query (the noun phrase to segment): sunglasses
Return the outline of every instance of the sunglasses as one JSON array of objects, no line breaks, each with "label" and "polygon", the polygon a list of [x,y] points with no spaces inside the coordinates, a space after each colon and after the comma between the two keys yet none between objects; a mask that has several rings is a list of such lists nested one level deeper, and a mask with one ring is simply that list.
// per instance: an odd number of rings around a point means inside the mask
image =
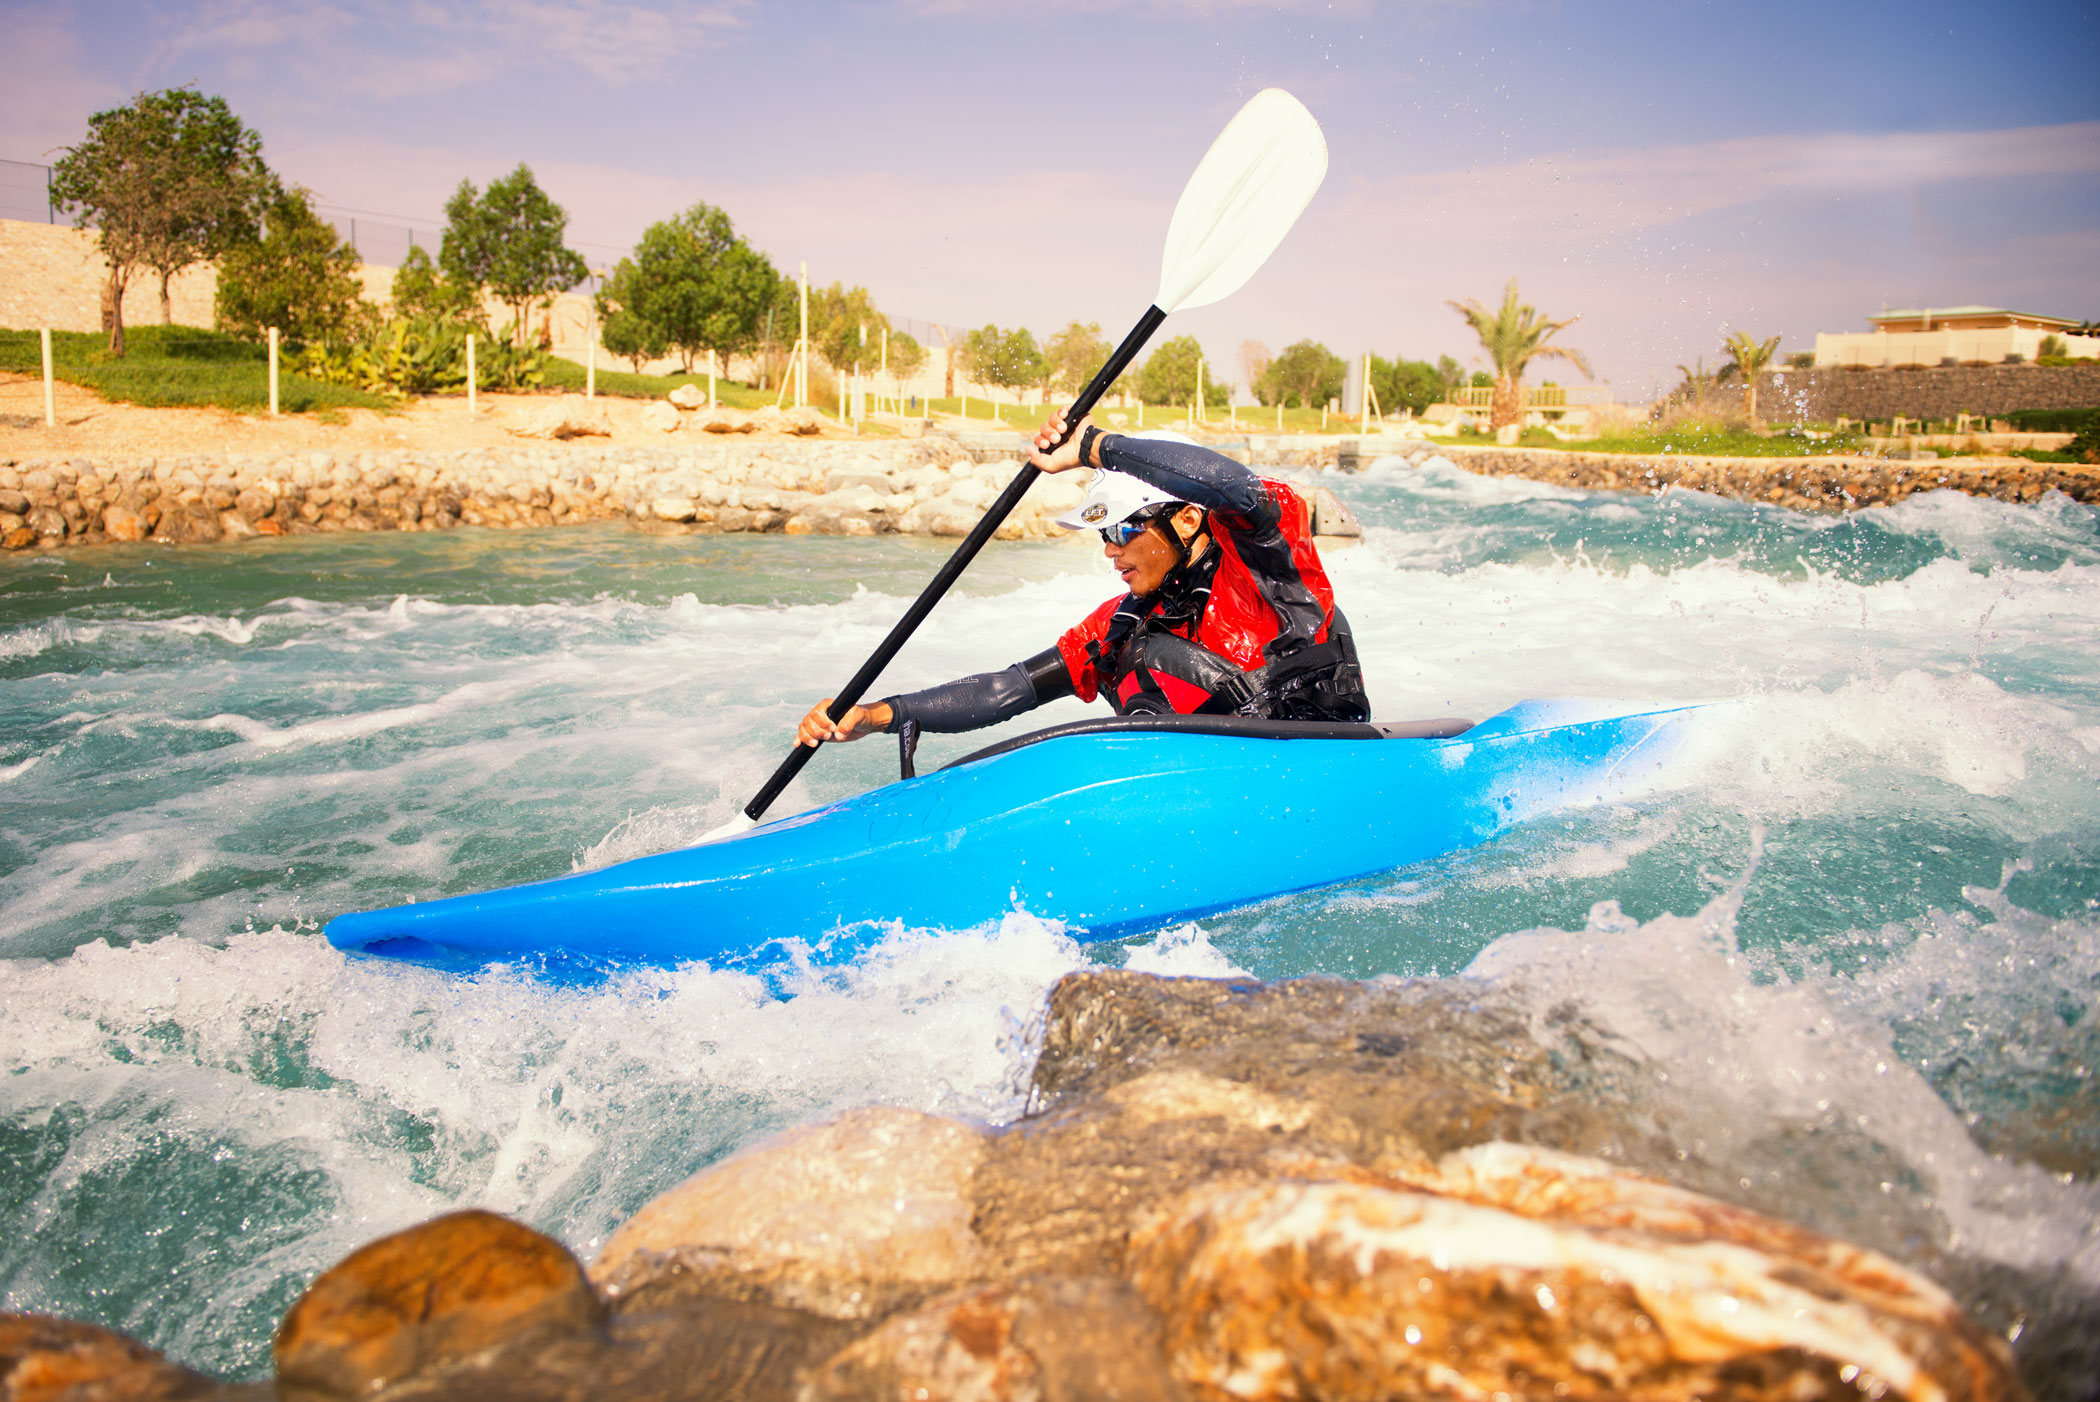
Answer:
[{"label": "sunglasses", "polygon": [[1099,535],[1108,546],[1120,548],[1136,538],[1169,513],[1154,511],[1133,516],[1113,525],[1099,529]]}]

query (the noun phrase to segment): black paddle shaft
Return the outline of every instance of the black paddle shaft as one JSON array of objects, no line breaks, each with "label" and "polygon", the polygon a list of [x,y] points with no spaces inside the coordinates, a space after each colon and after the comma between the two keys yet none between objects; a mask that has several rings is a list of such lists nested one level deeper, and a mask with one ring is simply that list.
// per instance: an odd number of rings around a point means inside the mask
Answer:
[{"label": "black paddle shaft", "polygon": [[[1026,463],[878,647],[826,709],[834,723],[856,704],[1005,520],[1041,471]],[[1152,305],[1066,412],[1067,431],[1050,448],[1054,452],[1103,397],[1168,315]],[[743,811],[750,820],[757,821],[815,753],[815,747],[797,744]]]}]

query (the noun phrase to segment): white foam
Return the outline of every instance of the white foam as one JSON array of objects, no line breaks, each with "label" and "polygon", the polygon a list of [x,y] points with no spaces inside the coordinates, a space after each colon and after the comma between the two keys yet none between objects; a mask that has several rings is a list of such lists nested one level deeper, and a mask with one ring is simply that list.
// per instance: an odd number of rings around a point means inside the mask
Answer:
[{"label": "white foam", "polygon": [[[1876,1186],[1849,1166],[1874,1159],[1845,1145],[1874,1145],[1893,1154],[1917,1183],[1920,1198],[1951,1224],[1951,1250],[2036,1271],[2066,1264],[2090,1284],[2100,1282],[2100,1187],[2065,1182],[2036,1166],[1995,1157],[1977,1146],[1960,1117],[1892,1044],[1892,1029],[1834,975],[1800,982],[1736,948],[1735,923],[1755,861],[1735,885],[1695,915],[1638,922],[1603,901],[1581,931],[1539,929],[1502,936],[1475,958],[1465,974],[1532,997],[1540,1040],[1553,1043],[1575,1013],[1605,1033],[1649,1080],[1635,1092],[1646,1114],[1663,1105],[1676,1123],[1697,1126],[1702,1159],[1741,1168],[1745,1189],[1757,1184],[1813,1223],[1820,1208],[1842,1213],[1867,1210]],[[1821,1145],[1830,1145],[1828,1160],[1813,1166],[1798,1161]]]},{"label": "white foam", "polygon": [[1149,942],[1127,946],[1124,967],[1134,971],[1173,977],[1247,977],[1247,972],[1211,943],[1208,933],[1196,924],[1190,923],[1161,932]]}]

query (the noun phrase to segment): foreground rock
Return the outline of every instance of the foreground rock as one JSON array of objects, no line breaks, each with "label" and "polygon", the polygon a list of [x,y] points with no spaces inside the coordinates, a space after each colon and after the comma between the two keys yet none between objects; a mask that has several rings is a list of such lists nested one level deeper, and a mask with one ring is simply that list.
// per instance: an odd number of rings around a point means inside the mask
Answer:
[{"label": "foreground rock", "polygon": [[444,1399],[983,1399],[987,1402],[1222,1402],[1226,1399],[1907,1399],[1911,1402],[1989,1402],[2026,1397],[2006,1347],[1929,1280],[1889,1258],[1687,1186],[1727,1175],[1674,1145],[1666,1126],[1624,1115],[1576,1086],[1565,1052],[1531,1037],[1521,1014],[1455,984],[1178,981],[1109,971],[1068,976],[1052,991],[1030,1113],[1001,1129],[895,1107],[856,1110],[761,1143],[666,1192],[614,1235],[587,1274],[559,1244],[489,1213],[455,1213],[366,1247],[318,1278],[281,1327],[272,1385],[218,1389],[100,1331],[16,1318],[16,1333],[73,1329],[110,1377],[132,1370],[162,1390],[56,1396]]}]

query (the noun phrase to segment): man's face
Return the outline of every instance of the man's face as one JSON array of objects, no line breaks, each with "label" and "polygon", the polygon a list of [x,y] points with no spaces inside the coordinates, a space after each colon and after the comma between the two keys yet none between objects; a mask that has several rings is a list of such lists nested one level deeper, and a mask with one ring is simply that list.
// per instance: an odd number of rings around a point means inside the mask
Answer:
[{"label": "man's face", "polygon": [[1105,553],[1130,592],[1141,597],[1156,592],[1177,562],[1177,552],[1160,533],[1181,526],[1185,538],[1194,531],[1201,518],[1201,512],[1193,506],[1181,508],[1173,517],[1156,518],[1147,530],[1120,546],[1105,543]]}]

